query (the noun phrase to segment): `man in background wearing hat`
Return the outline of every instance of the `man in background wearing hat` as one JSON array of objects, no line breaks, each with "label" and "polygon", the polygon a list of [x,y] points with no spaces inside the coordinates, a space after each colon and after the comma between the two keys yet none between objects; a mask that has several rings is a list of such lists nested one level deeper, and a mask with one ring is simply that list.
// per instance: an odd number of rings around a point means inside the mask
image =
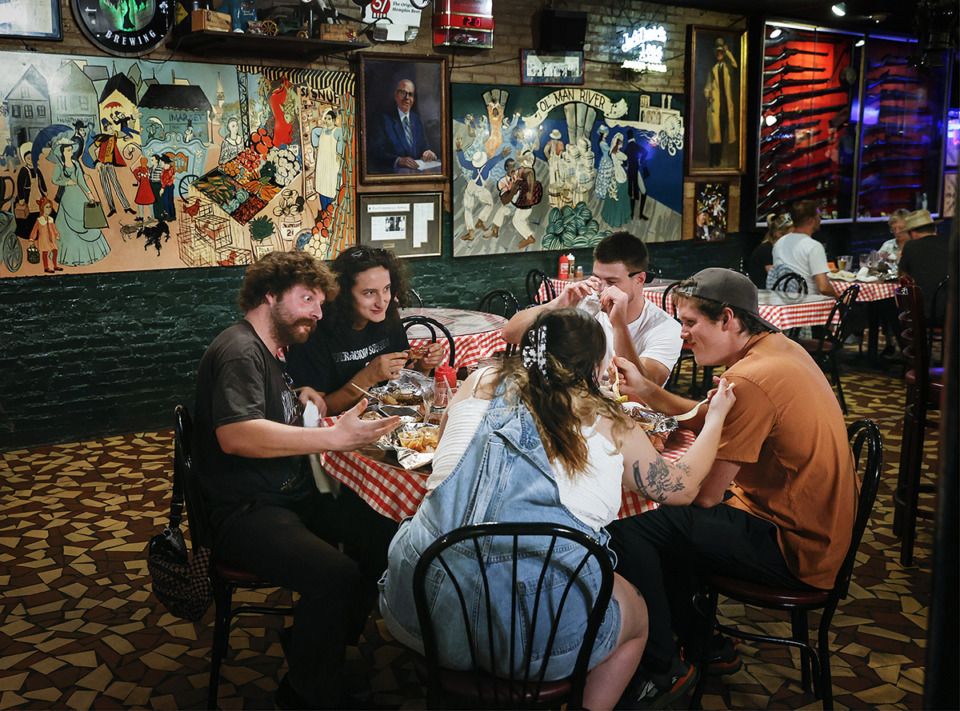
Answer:
[{"label": "man in background wearing hat", "polygon": [[[691,506],[667,506],[611,524],[612,546],[619,559],[617,571],[640,590],[649,609],[649,638],[631,702],[647,708],[662,708],[692,687],[699,673],[689,662],[699,659],[704,622],[691,603],[699,575],[714,573],[796,589],[830,589],[848,547],[857,506],[857,484],[843,417],[837,399],[819,367],[804,350],[759,316],[756,286],[745,276],[728,269],[709,268],[682,282],[674,292],[684,340],[690,343],[699,366],[725,366],[724,377],[733,384],[736,401],[725,421],[716,460]],[[621,392],[671,416],[700,409],[685,425],[697,430],[707,407],[667,392],[643,377],[626,359],[616,358]],[[712,642],[710,671],[730,674],[742,666],[733,643],[717,635]],[[651,466],[649,471],[634,470],[648,491],[659,485],[665,493],[671,486],[665,467]],[[676,631],[683,657],[673,640]]]},{"label": "man in background wearing hat", "polygon": [[909,241],[904,244],[901,253],[899,268],[901,274],[909,275],[923,291],[925,315],[929,322],[938,325],[943,322],[946,303],[946,299],[941,297],[937,306],[937,314],[932,313],[932,299],[938,285],[947,276],[949,261],[949,235],[939,235],[929,211],[925,210],[918,210],[907,215],[904,221],[903,231],[909,233]]}]

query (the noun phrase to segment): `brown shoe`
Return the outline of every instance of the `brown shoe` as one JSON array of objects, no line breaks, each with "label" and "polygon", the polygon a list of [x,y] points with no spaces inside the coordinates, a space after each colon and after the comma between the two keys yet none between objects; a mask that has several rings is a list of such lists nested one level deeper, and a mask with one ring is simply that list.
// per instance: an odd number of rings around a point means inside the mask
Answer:
[{"label": "brown shoe", "polygon": [[482,220],[478,219],[475,227],[481,231],[485,231],[487,229]]},{"label": "brown shoe", "polygon": [[461,239],[464,240],[472,240],[474,239],[474,235],[472,230],[471,230],[466,234],[462,235]]},{"label": "brown shoe", "polygon": [[532,244],[537,240],[531,235],[524,239],[519,245],[519,249],[524,249],[528,246]]},{"label": "brown shoe", "polygon": [[489,234],[484,235],[485,238],[494,238],[498,237],[499,231],[499,226],[493,225]]}]

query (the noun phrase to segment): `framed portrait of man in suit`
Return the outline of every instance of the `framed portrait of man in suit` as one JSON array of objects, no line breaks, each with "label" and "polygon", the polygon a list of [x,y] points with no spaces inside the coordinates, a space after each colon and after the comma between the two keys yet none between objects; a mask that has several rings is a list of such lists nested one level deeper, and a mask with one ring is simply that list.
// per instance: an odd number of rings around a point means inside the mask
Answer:
[{"label": "framed portrait of man in suit", "polygon": [[745,140],[747,33],[741,30],[711,27],[688,26],[688,75],[687,79],[689,116],[687,124],[688,142],[686,154],[688,175],[695,176],[741,174],[745,167]]},{"label": "framed portrait of man in suit", "polygon": [[447,139],[448,126],[446,58],[440,57],[425,57],[401,55],[360,56],[359,75],[362,121],[360,156],[361,179],[363,183],[428,182],[449,178]]}]

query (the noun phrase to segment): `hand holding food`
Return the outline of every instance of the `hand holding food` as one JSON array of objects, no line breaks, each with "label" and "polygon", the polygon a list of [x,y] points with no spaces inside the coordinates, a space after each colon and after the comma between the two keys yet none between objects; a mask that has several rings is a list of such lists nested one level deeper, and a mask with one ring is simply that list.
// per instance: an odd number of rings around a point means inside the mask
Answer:
[{"label": "hand holding food", "polygon": [[712,417],[718,417],[722,420],[732,407],[736,400],[734,393],[733,395],[734,382],[728,382],[726,378],[720,378],[717,384],[717,388],[708,394],[709,402],[709,406],[706,417],[709,419]]},{"label": "hand holding food", "polygon": [[403,352],[382,354],[373,359],[363,370],[369,372],[374,382],[378,382],[395,379],[399,376],[407,360],[407,352]]}]

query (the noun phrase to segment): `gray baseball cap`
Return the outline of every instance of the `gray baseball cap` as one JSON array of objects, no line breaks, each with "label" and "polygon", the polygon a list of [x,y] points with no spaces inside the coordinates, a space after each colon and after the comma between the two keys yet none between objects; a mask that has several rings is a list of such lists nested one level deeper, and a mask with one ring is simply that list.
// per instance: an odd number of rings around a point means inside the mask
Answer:
[{"label": "gray baseball cap", "polygon": [[697,297],[715,302],[728,304],[754,316],[770,331],[779,333],[780,329],[761,317],[758,308],[758,289],[748,277],[731,269],[713,267],[702,270],[690,278],[692,285],[677,288],[677,294]]}]

